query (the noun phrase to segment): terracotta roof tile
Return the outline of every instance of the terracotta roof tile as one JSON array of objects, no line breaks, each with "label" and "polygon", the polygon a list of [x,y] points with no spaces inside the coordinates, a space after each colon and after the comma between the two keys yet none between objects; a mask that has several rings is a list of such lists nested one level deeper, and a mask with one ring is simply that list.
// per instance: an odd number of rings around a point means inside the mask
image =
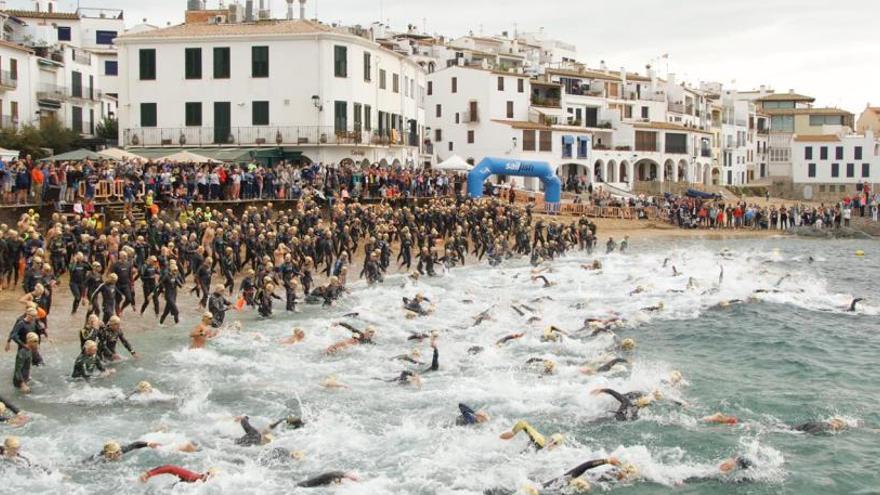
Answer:
[{"label": "terracotta roof tile", "polygon": [[807,101],[811,102],[815,101],[815,98],[808,96],[800,94],[794,93],[773,93],[766,96],[757,99],[755,100],[760,102],[767,101]]},{"label": "terracotta roof tile", "polygon": [[794,141],[801,142],[839,142],[840,138],[836,135],[794,135]]},{"label": "terracotta roof tile", "polygon": [[182,24],[165,28],[121,35],[117,38],[116,42],[132,39],[143,39],[182,38],[221,37],[255,35],[268,35],[301,34],[343,32],[325,24],[307,20],[272,20],[252,23],[206,24]]},{"label": "terracotta roof tile", "polygon": [[12,17],[25,18],[57,19],[60,20],[77,20],[80,18],[77,12],[43,12],[15,9],[10,9],[2,11],[2,12]]}]

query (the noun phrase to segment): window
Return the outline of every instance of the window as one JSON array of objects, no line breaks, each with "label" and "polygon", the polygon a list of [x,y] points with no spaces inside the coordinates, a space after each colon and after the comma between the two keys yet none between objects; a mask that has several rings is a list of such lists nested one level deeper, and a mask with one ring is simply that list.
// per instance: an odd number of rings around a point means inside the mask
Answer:
[{"label": "window", "polygon": [[809,115],[809,126],[835,125],[843,125],[843,115]]},{"label": "window", "polygon": [[436,117],[438,118],[442,117],[442,105],[440,104],[436,104],[436,108],[435,113],[436,111]]},{"label": "window", "polygon": [[648,131],[635,131],[635,151],[647,151],[654,152],[658,151],[656,133]]},{"label": "window", "polygon": [[813,149],[811,146],[807,146],[804,150],[805,152],[804,156],[806,160],[809,160],[813,158]]},{"label": "window", "polygon": [[835,150],[835,159],[840,160],[844,159],[844,148],[841,146],[837,146]]},{"label": "window", "polygon": [[823,146],[821,147],[820,148],[820,160],[827,160],[828,158],[828,147],[824,146]]},{"label": "window", "polygon": [[156,80],[156,49],[139,49],[139,80]]},{"label": "window", "polygon": [[641,118],[644,119],[649,119],[649,107],[646,106],[642,106],[641,109]]},{"label": "window", "polygon": [[536,130],[523,130],[522,141],[523,151],[536,151]]},{"label": "window", "polygon": [[140,121],[141,127],[157,127],[157,103],[140,103]]},{"label": "window", "polygon": [[72,130],[78,133],[83,133],[83,117],[82,108],[77,106],[71,106],[72,114],[72,124],[71,126]]},{"label": "window", "polygon": [[457,77],[452,77],[451,80],[451,92],[453,93],[457,93]]},{"label": "window", "polygon": [[82,85],[82,74],[77,71],[72,71],[71,76],[71,96],[80,98],[83,96]]},{"label": "window", "polygon": [[231,70],[231,56],[229,47],[215,47],[213,50],[213,75],[214,79],[226,79],[230,78]]},{"label": "window", "polygon": [[202,102],[185,102],[185,125],[189,127],[194,126],[202,126]]},{"label": "window", "polygon": [[347,131],[347,102],[343,101],[336,101],[334,107],[334,128],[337,133]]},{"label": "window", "polygon": [[517,83],[517,89],[518,93],[523,93],[524,91],[524,79],[520,78],[518,78]]},{"label": "window", "polygon": [[504,91],[504,77],[500,76],[497,79],[497,87],[498,91]]},{"label": "window", "polygon": [[854,178],[855,176],[855,164],[853,163],[847,163],[846,168],[846,177],[849,178]]},{"label": "window", "polygon": [[57,33],[58,41],[71,41],[71,27],[65,26],[57,26]]},{"label": "window", "polygon": [[339,77],[343,78],[347,77],[347,47],[345,46],[336,45],[334,48],[334,73],[335,77]]},{"label": "window", "polygon": [[438,143],[442,141],[442,130],[440,129],[435,129],[435,142],[439,142]]},{"label": "window", "polygon": [[399,93],[399,87],[400,79],[399,74],[393,74],[392,77],[392,91],[395,93]]},{"label": "window", "polygon": [[10,101],[10,115],[13,122],[17,122],[19,117],[18,102],[14,101]]},{"label": "window", "polygon": [[104,76],[118,76],[118,62],[114,60],[106,60],[104,66]]},{"label": "window", "polygon": [[254,101],[252,104],[252,125],[257,126],[264,126],[269,125],[269,101]]},{"label": "window", "polygon": [[506,111],[507,109],[507,118],[511,120],[514,116],[514,102],[512,101],[508,101]]},{"label": "window", "polygon": [[269,77],[269,46],[254,46],[252,49],[252,78],[264,78]]},{"label": "window", "polygon": [[371,105],[364,105],[364,128],[367,132],[372,130],[371,115]]},{"label": "window", "polygon": [[467,135],[467,140],[468,144],[473,144],[475,141],[475,134],[474,130],[468,130]]},{"label": "window", "polygon": [[371,60],[371,54],[368,52],[364,52],[363,61],[364,81],[370,82],[372,77],[371,72],[372,67]]},{"label": "window", "polygon": [[868,163],[862,163],[861,177],[864,178],[868,178],[870,175],[870,164]]},{"label": "window", "polygon": [[17,59],[11,57],[10,62],[10,77],[13,81],[18,79],[18,63]]},{"label": "window", "polygon": [[460,113],[456,112],[458,113],[455,113],[455,123],[458,124],[460,123]]},{"label": "window", "polygon": [[430,96],[433,94],[433,85],[432,81],[428,81],[427,86],[427,95]]},{"label": "window", "polygon": [[552,151],[552,131],[540,131],[539,151],[548,152]]},{"label": "window", "polygon": [[114,40],[117,36],[117,31],[97,30],[95,32],[96,40],[96,44],[101,45],[112,45]]},{"label": "window", "polygon": [[202,52],[201,48],[185,48],[185,79],[201,79],[202,75]]},{"label": "window", "polygon": [[831,166],[831,178],[835,178],[839,177],[839,164],[837,163],[832,163]]},{"label": "window", "polygon": [[362,104],[358,103],[353,103],[353,123],[355,131],[360,131],[362,128]]},{"label": "window", "polygon": [[387,85],[386,84],[386,72],[384,69],[380,69],[379,72],[379,83],[380,89],[386,89]]},{"label": "window", "polygon": [[667,133],[665,135],[665,152],[670,153],[683,154],[687,153],[687,134]]},{"label": "window", "polygon": [[861,146],[858,146],[854,147],[854,159],[859,160],[861,160],[863,155],[863,149]]},{"label": "window", "polygon": [[95,133],[95,110],[90,108],[89,113],[89,134],[94,135]]},{"label": "window", "polygon": [[771,116],[771,129],[775,132],[786,133],[790,133],[794,132],[794,116]]},{"label": "window", "polygon": [[453,151],[454,149],[454,145],[452,141],[451,140],[448,144],[448,149],[449,151]]}]

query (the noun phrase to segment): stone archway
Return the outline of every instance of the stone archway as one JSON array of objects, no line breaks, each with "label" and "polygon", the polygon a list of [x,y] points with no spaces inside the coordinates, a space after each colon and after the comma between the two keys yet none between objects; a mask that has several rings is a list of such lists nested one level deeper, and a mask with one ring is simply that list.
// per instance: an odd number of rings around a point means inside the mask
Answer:
[{"label": "stone archway", "polygon": [[618,182],[616,177],[617,173],[617,162],[614,160],[609,160],[607,164],[605,176],[606,182],[612,182],[610,183]]},{"label": "stone archway", "polygon": [[633,183],[635,180],[642,181],[647,181],[658,180],[660,168],[659,165],[656,161],[649,159],[641,159],[634,164],[633,179]]},{"label": "stone archway", "polygon": [[680,182],[692,182],[692,179],[689,165],[687,161],[683,159],[678,161],[678,169],[676,179]]},{"label": "stone archway", "polygon": [[556,174],[562,182],[564,191],[573,191],[582,190],[593,181],[593,174],[590,166],[578,163],[563,163],[557,169]]},{"label": "stone archway", "polygon": [[592,181],[598,182],[602,182],[604,177],[603,174],[605,164],[603,160],[597,160],[594,164],[593,169]]},{"label": "stone archway", "polygon": [[675,182],[676,180],[675,175],[677,171],[676,166],[674,161],[668,158],[664,163],[662,170],[661,181],[664,182]]},{"label": "stone archway", "polygon": [[716,167],[712,167],[710,175],[711,179],[710,184],[718,186],[721,185],[721,171],[719,167],[715,166]]},{"label": "stone archway", "polygon": [[627,183],[631,181],[631,174],[629,169],[630,167],[629,163],[625,160],[619,164],[617,177],[617,182],[623,183]]}]

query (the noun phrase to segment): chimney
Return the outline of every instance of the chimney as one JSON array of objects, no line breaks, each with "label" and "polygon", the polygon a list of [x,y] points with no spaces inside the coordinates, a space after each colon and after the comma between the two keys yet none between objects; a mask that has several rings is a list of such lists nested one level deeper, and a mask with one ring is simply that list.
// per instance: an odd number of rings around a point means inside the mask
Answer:
[{"label": "chimney", "polygon": [[794,94],[795,92],[795,90],[793,89],[789,89],[789,94]]},{"label": "chimney", "polygon": [[625,67],[621,66],[620,69],[620,74],[622,81],[622,85],[621,83],[622,89],[620,90],[624,91],[627,83],[627,75]]},{"label": "chimney", "polygon": [[299,15],[301,20],[305,20],[306,18],[306,12],[305,8],[306,0],[299,0],[300,8]]},{"label": "chimney", "polygon": [[245,15],[245,22],[254,22],[254,4],[253,0],[246,0]]}]

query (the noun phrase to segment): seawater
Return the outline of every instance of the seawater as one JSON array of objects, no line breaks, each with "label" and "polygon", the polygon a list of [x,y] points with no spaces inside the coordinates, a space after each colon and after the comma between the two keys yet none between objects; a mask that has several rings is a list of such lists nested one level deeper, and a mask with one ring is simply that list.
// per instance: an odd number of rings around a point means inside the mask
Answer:
[{"label": "seawater", "polygon": [[[532,268],[520,260],[495,268],[477,264],[456,268],[440,277],[415,281],[394,275],[375,288],[355,283],[350,294],[332,309],[305,306],[299,315],[277,309],[274,319],[259,319],[253,312],[229,313],[228,320],[241,321],[241,331],[225,333],[203,350],[188,350],[188,334],[198,314],[189,312],[179,327],[158,328],[145,319],[147,330],[127,332],[142,357],[117,364],[118,375],[86,384],[67,381],[77,351],[74,344],[45,347],[46,367],[34,370],[33,395],[22,399],[5,379],[0,390],[34,416],[24,428],[1,430],[22,437],[24,454],[51,473],[2,467],[3,491],[37,493],[217,493],[476,494],[495,486],[515,488],[555,477],[585,460],[612,455],[637,465],[643,478],[634,484],[595,487],[623,494],[674,493],[695,494],[831,494],[876,493],[880,490],[877,399],[880,388],[877,282],[880,277],[880,249],[871,242],[780,239],[634,242],[630,253],[593,256],[575,252],[554,262],[546,276],[556,284],[546,289],[530,279]],[[618,336],[636,339],[633,370],[587,377],[578,368],[606,353],[615,344],[612,335],[569,338],[557,343],[540,342],[543,328],[551,324],[574,332],[586,318],[613,315],[627,319]],[[248,415],[257,428],[289,414],[302,414],[308,427],[294,431],[277,430],[274,445],[306,452],[305,459],[264,467],[256,461],[260,448],[233,445],[241,430],[233,416]],[[408,366],[391,358],[417,347],[428,365],[430,345],[406,340],[411,332],[439,331],[440,371],[426,375],[421,389],[377,381],[393,378]],[[689,404],[683,408],[664,402],[643,410],[640,420],[623,424],[609,418],[615,401],[588,393],[599,386],[626,391],[658,389]],[[527,451],[524,437],[505,442],[497,436],[523,418],[546,435],[562,432],[568,440],[562,448],[536,453]],[[136,480],[139,473],[161,464],[178,464],[196,471],[216,467],[221,473],[206,484],[186,485],[162,476],[143,486]],[[349,335],[333,323],[356,311],[360,318],[346,320],[360,328],[375,325],[377,345],[356,347],[327,358],[323,349]],[[131,452],[119,463],[82,463],[109,439],[125,443],[144,438],[168,446]],[[790,432],[784,425],[842,415],[852,427],[837,435],[812,436]],[[295,488],[296,482],[326,470],[356,471],[363,482],[319,489]],[[713,477],[720,460],[735,454],[747,455],[759,463],[747,476]],[[459,401],[490,412],[491,422],[476,428],[453,427]],[[430,317],[406,319],[400,299],[422,291],[437,307]],[[558,374],[542,377],[523,366],[532,356],[556,360]],[[741,426],[705,426],[698,418],[716,411],[739,416]],[[124,400],[124,395],[145,378],[159,391],[152,399]],[[296,326],[304,328],[307,340],[289,347],[276,343]],[[542,320],[530,325],[509,306],[526,303]],[[757,289],[776,289],[747,304],[717,307],[722,300],[749,299]],[[169,446],[188,440],[198,442],[202,451],[183,455]],[[328,391],[318,384],[331,375],[352,388]],[[522,330],[528,335],[501,348],[494,345],[501,336]],[[679,388],[663,382],[672,370],[682,371],[685,381]],[[857,313],[844,311],[855,295],[869,298]],[[580,269],[596,257],[605,264],[600,273]],[[493,319],[473,328],[473,317],[488,309]],[[11,352],[0,359],[4,372],[12,370]],[[662,302],[665,309],[655,314],[640,310]],[[466,351],[477,344],[486,350],[475,357]]]}]

